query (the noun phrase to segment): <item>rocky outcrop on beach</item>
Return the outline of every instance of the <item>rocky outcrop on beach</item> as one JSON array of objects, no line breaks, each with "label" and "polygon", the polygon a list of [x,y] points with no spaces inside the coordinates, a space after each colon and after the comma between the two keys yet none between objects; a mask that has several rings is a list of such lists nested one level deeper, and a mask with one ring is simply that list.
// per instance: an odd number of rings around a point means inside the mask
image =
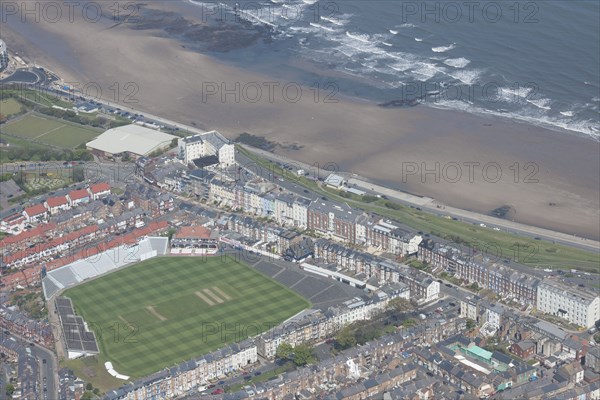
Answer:
[{"label": "rocky outcrop on beach", "polygon": [[243,20],[234,18],[229,22],[222,19],[212,19],[206,22],[198,23],[186,18],[175,12],[166,12],[162,10],[157,10],[140,5],[139,17],[131,18],[122,17],[120,23],[124,24],[131,29],[155,31],[158,35],[178,40],[184,47],[202,51],[221,52],[227,52],[251,46],[260,40],[269,41],[272,33],[272,28],[267,26],[255,25]]}]

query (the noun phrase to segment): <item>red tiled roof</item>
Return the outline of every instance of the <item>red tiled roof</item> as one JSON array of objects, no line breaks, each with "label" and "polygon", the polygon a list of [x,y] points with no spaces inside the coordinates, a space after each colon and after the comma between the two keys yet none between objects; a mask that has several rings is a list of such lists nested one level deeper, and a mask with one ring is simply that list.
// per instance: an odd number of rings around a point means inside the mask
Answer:
[{"label": "red tiled roof", "polygon": [[2,278],[2,283],[8,287],[13,288],[17,285],[24,282],[25,280],[25,276],[23,272],[24,271],[18,271],[14,273],[3,277]]},{"label": "red tiled roof", "polygon": [[90,196],[87,190],[85,189],[79,189],[81,190],[76,190],[69,192],[68,196],[72,201],[82,199]]},{"label": "red tiled roof", "polygon": [[48,211],[47,210],[46,207],[42,204],[37,204],[37,205],[25,208],[24,212],[30,217],[36,216],[44,213]]},{"label": "red tiled roof", "polygon": [[41,243],[32,247],[23,249],[4,257],[3,260],[5,264],[9,265],[16,261],[23,259],[33,254],[40,253],[44,251],[76,240],[82,237],[93,233],[99,230],[98,225],[92,225],[69,233],[61,237],[57,237],[49,241]]},{"label": "red tiled roof", "polygon": [[100,193],[102,192],[109,191],[111,187],[110,186],[108,183],[103,182],[101,183],[94,184],[90,186],[90,191],[94,194]]},{"label": "red tiled roof", "polygon": [[[101,243],[94,247],[87,247],[76,253],[69,253],[65,256],[45,264],[48,272],[81,259],[87,258],[99,253],[121,245],[127,243],[131,243],[135,242],[140,238],[151,234],[157,232],[166,230],[168,226],[168,221],[152,222],[143,228],[136,229],[125,235],[114,239],[106,243]],[[30,283],[31,278],[39,277],[38,266],[25,269],[2,277],[1,281],[5,284],[7,288],[14,288],[17,284],[26,283]]]},{"label": "red tiled roof", "polygon": [[3,222],[8,223],[13,223],[13,222],[22,220],[25,218],[19,213],[14,213],[16,214],[11,214],[11,215],[3,219]]},{"label": "red tiled roof", "polygon": [[48,205],[48,207],[52,208],[67,204],[68,202],[66,197],[64,196],[58,196],[56,197],[52,197],[47,199],[46,202]]},{"label": "red tiled roof", "polygon": [[39,236],[45,232],[50,231],[56,229],[56,223],[49,223],[47,224],[39,225],[34,229],[22,232],[20,234],[6,237],[0,241],[0,247],[19,243],[26,240]]},{"label": "red tiled roof", "polygon": [[205,239],[209,239],[211,234],[211,230],[202,226],[181,226],[175,236],[177,238],[192,238]]}]

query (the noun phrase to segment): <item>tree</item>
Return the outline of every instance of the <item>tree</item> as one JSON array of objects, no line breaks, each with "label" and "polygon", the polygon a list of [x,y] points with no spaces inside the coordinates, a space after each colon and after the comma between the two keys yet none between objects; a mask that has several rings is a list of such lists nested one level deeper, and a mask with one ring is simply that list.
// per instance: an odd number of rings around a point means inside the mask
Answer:
[{"label": "tree", "polygon": [[73,181],[76,182],[81,182],[85,180],[85,173],[83,168],[79,167],[74,167],[72,171],[73,177]]},{"label": "tree", "polygon": [[466,328],[469,330],[473,329],[476,325],[476,323],[475,321],[471,319],[467,319],[466,322]]},{"label": "tree", "polygon": [[315,357],[313,353],[313,348],[306,344],[300,344],[293,349],[294,353],[293,359],[294,363],[298,366],[303,366],[315,362]]},{"label": "tree", "polygon": [[596,343],[600,344],[600,333],[596,333],[598,334],[594,335],[594,339]]},{"label": "tree", "polygon": [[468,287],[474,291],[479,291],[480,289],[477,283],[476,282],[472,284]]},{"label": "tree", "polygon": [[170,144],[170,148],[174,148],[178,146],[178,138],[173,138]]},{"label": "tree", "polygon": [[399,312],[405,312],[413,309],[414,308],[412,304],[411,304],[409,300],[402,298],[398,297],[393,299],[388,303],[388,310]]},{"label": "tree", "polygon": [[340,331],[336,337],[336,341],[338,345],[341,349],[346,349],[355,346],[357,342],[356,336],[352,330],[351,325],[344,328]]},{"label": "tree", "polygon": [[87,391],[91,391],[93,390],[93,386],[92,384],[88,382],[87,384],[86,382],[86,389]]},{"label": "tree", "polygon": [[411,327],[416,325],[416,321],[414,319],[410,319],[410,318],[402,321],[401,325],[405,328]]},{"label": "tree", "polygon": [[167,232],[167,236],[169,240],[170,241],[171,241],[173,236],[177,231],[175,228],[169,228],[169,230]]},{"label": "tree", "polygon": [[6,394],[8,397],[12,397],[13,393],[14,393],[15,389],[13,385],[9,383],[9,384],[6,385]]},{"label": "tree", "polygon": [[380,320],[375,322],[371,321],[365,321],[359,325],[354,334],[356,339],[356,342],[361,345],[366,343],[378,337],[382,334],[383,330],[383,326]]},{"label": "tree", "polygon": [[276,358],[282,359],[283,360],[289,360],[294,351],[294,349],[289,343],[283,342],[278,347],[276,351]]}]

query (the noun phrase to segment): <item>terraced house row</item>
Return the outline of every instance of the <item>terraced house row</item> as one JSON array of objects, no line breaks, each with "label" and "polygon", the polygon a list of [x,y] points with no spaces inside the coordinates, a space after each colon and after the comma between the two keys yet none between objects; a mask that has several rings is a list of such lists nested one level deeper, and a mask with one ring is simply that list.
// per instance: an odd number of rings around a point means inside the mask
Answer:
[{"label": "terraced house row", "polygon": [[588,328],[593,326],[596,320],[600,320],[600,295],[573,285],[569,285],[550,278],[540,279],[521,272],[512,267],[509,263],[487,260],[481,255],[471,249],[463,250],[453,246],[445,245],[428,239],[419,244],[418,259],[432,265],[434,271],[445,271],[457,278],[470,283],[475,283],[481,288],[490,290],[501,298],[514,300],[524,305],[537,307],[540,311],[560,317],[572,323]]},{"label": "terraced house row", "polygon": [[326,239],[320,239],[315,242],[314,258],[318,260],[336,264],[339,269],[352,273],[355,278],[366,281],[375,279],[378,284],[393,283],[403,283],[409,288],[411,298],[420,303],[430,302],[438,298],[440,289],[439,283],[428,274],[405,265],[377,256],[352,249]]},{"label": "terraced house row", "polygon": [[14,235],[22,232],[25,228],[26,224],[35,224],[47,222],[50,216],[56,215],[62,212],[88,203],[94,200],[98,200],[110,194],[110,184],[103,182],[90,185],[86,188],[70,191],[66,195],[51,197],[40,203],[25,208],[21,213],[17,213],[6,217],[1,223],[0,228],[3,231]]},{"label": "terraced house row", "polygon": [[257,180],[243,184],[227,180],[214,178],[209,185],[209,201],[257,216],[270,218],[283,227],[292,227],[311,230],[318,234],[348,243],[361,245],[397,255],[406,255],[417,252],[417,247],[422,239],[417,233],[383,218],[369,215],[353,208],[344,203],[337,203],[321,199],[311,201],[301,196],[296,196],[285,193],[274,193],[276,186],[269,182]]},{"label": "terraced house row", "polygon": [[[385,309],[390,297],[385,297],[380,300],[369,303],[361,303],[354,307],[349,303],[337,309],[330,309],[324,313],[317,310],[310,310],[280,326],[272,329],[255,338],[233,344],[193,360],[187,361],[107,393],[104,399],[111,400],[138,400],[150,398],[163,399],[180,396],[197,387],[224,378],[229,374],[243,369],[257,362],[259,355],[271,360],[275,358],[275,352],[280,343],[286,342],[294,346],[308,342],[314,342],[330,336],[349,323],[368,318],[374,312]],[[335,361],[329,360],[320,367],[322,377],[301,373],[283,385],[275,385],[270,389],[264,391],[266,398],[278,399],[289,394],[308,387],[312,383],[324,383],[326,378],[348,373],[348,355],[357,361],[358,366],[388,358],[391,350],[398,351],[404,344],[400,341],[387,341],[368,345],[360,349],[350,349],[346,357],[337,357]],[[353,318],[340,319],[340,315],[353,313]],[[361,309],[362,313],[354,313],[357,308]]]},{"label": "terraced house row", "polygon": [[61,231],[57,229],[54,223],[39,225],[33,233],[54,232],[49,235],[32,236],[26,231],[19,235],[7,238],[6,247],[2,247],[0,265],[4,268],[20,268],[37,263],[48,262],[96,240],[135,228],[142,228],[146,223],[146,215],[142,209],[138,208],[123,213],[117,217],[110,218],[106,221],[96,215],[96,225],[90,225],[77,229],[72,230],[73,226],[66,227]]},{"label": "terraced house row", "polygon": [[[364,252],[350,248],[331,240],[325,239],[319,239],[314,242],[312,249],[304,251],[300,257],[302,261],[310,259],[310,263],[325,264],[335,263],[336,270],[345,272],[362,281],[375,280],[377,284],[394,283],[404,283],[409,287],[411,295],[417,302],[424,303],[437,299],[439,295],[439,283],[427,274],[404,265]],[[226,219],[225,229],[234,231],[254,241],[253,248],[260,249],[277,254],[285,255],[299,243],[313,242],[296,232],[274,225],[258,221],[250,217],[244,217],[233,215]],[[407,246],[407,250],[416,250],[419,246]]]},{"label": "terraced house row", "polygon": [[118,400],[166,399],[182,395],[188,391],[239,370],[257,362],[257,348],[253,341],[247,340],[233,344],[193,360],[181,363],[171,368],[167,368],[154,374],[106,393],[105,399]]},{"label": "terraced house row", "polygon": [[78,260],[91,257],[105,250],[115,248],[121,245],[135,243],[140,239],[151,234],[161,234],[167,231],[169,225],[165,220],[158,222],[152,222],[141,228],[135,228],[126,234],[118,236],[107,241],[95,244],[92,246],[84,246],[76,251],[63,253],[61,256],[47,262],[42,266],[36,263],[34,265],[3,276],[0,282],[6,289],[11,290],[21,286],[27,286],[39,284],[45,271],[50,271]]}]

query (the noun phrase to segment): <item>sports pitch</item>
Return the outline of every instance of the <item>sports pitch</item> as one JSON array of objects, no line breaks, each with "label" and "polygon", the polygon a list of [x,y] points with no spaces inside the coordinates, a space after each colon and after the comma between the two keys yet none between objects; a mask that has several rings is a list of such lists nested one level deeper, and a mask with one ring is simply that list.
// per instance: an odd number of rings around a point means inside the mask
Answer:
[{"label": "sports pitch", "polygon": [[[257,327],[264,331],[310,306],[309,302],[290,290],[252,269],[230,258],[217,256],[210,258],[188,257],[161,257],[148,260],[68,290],[63,294],[71,298],[76,310],[96,333],[101,353],[106,359],[111,361],[118,372],[135,378],[148,375],[161,369],[210,352],[226,345],[257,334]],[[227,336],[221,336],[221,324],[225,324]]]},{"label": "sports pitch", "polygon": [[21,103],[16,100],[12,98],[9,98],[4,100],[0,100],[0,114],[1,114],[7,117],[19,113],[22,109],[23,107]]},{"label": "sports pitch", "polygon": [[29,114],[20,119],[9,122],[2,126],[2,132],[26,139],[32,139],[58,147],[68,149],[76,147],[81,144],[90,141],[100,134],[100,131],[84,126],[65,121],[34,114]]}]

